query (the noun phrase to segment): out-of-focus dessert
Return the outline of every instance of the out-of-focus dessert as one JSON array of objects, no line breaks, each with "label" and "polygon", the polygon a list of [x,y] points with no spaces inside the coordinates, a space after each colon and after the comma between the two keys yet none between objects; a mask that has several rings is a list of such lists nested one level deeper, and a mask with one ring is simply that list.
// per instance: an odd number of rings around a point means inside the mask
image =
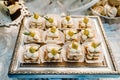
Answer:
[{"label": "out-of-focus dessert", "polygon": [[[114,18],[114,17],[119,17],[119,15],[117,13],[119,13],[119,8],[118,8],[120,4],[120,1],[119,0],[101,0],[97,3],[92,8],[93,11],[93,15],[95,10],[98,13],[104,16],[108,16],[108,17]],[[117,4],[115,4],[116,2]],[[118,1],[118,2],[117,1]],[[111,4],[112,3],[112,4]],[[119,5],[118,4],[119,4]]]}]

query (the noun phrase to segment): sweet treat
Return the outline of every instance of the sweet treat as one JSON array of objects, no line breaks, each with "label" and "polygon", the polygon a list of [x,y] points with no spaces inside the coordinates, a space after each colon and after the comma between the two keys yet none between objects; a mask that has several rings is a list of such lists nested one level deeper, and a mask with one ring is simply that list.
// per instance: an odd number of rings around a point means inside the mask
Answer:
[{"label": "sweet treat", "polygon": [[46,26],[47,28],[51,28],[53,26],[57,27],[58,26],[57,21],[57,19],[56,21],[54,17],[49,17],[47,16],[43,18],[47,19],[46,20]]},{"label": "sweet treat", "polygon": [[39,63],[40,56],[39,49],[40,45],[32,44],[28,44],[30,45],[25,45],[24,48],[23,58],[24,62],[31,63]]},{"label": "sweet treat", "polygon": [[73,40],[78,41],[78,37],[77,30],[75,29],[67,29],[69,30],[65,30],[64,34],[65,32],[65,35],[66,41],[70,41]]},{"label": "sweet treat", "polygon": [[62,28],[71,28],[75,25],[73,25],[73,21],[71,17],[69,16],[67,16],[62,20],[61,25],[62,23]]},{"label": "sweet treat", "polygon": [[103,13],[103,11],[104,7],[102,6],[97,6],[93,8],[94,10],[95,11],[101,14]]},{"label": "sweet treat", "polygon": [[7,0],[9,1],[5,1],[5,5],[8,7],[11,17],[12,20],[14,20],[20,16],[21,13],[20,9],[21,11],[21,7],[19,3],[20,2],[18,2],[15,0]]},{"label": "sweet treat", "polygon": [[101,49],[101,45],[100,47],[101,43],[97,41],[93,41],[89,43],[85,46],[86,58],[86,60],[89,61],[89,60],[93,62],[101,59],[102,54]]},{"label": "sweet treat", "polygon": [[82,48],[78,42],[72,41],[74,42],[70,42],[72,43],[68,45],[66,52],[66,58],[69,60],[73,61],[77,61],[81,59],[83,59],[83,57]]},{"label": "sweet treat", "polygon": [[117,13],[119,17],[120,15],[120,5],[118,8],[118,12]]},{"label": "sweet treat", "polygon": [[120,6],[120,0],[109,0],[107,1],[111,4],[109,5],[116,6]]},{"label": "sweet treat", "polygon": [[45,51],[44,52],[44,60],[47,62],[61,62],[61,53],[60,50],[62,49],[56,46],[47,46]]},{"label": "sweet treat", "polygon": [[110,11],[108,12],[108,16],[113,17],[115,17],[117,14],[117,8],[115,7],[111,7]]},{"label": "sweet treat", "polygon": [[95,35],[93,30],[89,28],[85,29],[80,32],[80,40],[82,44],[83,42],[93,40],[91,39],[95,38]]},{"label": "sweet treat", "polygon": [[46,35],[47,33],[46,37],[46,41],[56,41],[60,38],[59,34],[60,36],[59,31],[54,25],[53,27],[48,29]]},{"label": "sweet treat", "polygon": [[28,27],[32,28],[34,28],[43,29],[45,26],[45,19],[40,16],[39,15],[38,13],[34,13],[34,14],[33,18],[32,16],[29,24],[30,26]]},{"label": "sweet treat", "polygon": [[24,32],[25,38],[25,42],[27,43],[32,42],[36,42],[37,43],[41,42],[42,38],[42,35],[39,33],[43,32],[41,30],[33,29],[29,29],[29,31]]},{"label": "sweet treat", "polygon": [[92,24],[90,18],[86,17],[85,17],[80,20],[79,21],[78,25],[79,23],[78,27],[81,29],[90,28],[92,27]]}]

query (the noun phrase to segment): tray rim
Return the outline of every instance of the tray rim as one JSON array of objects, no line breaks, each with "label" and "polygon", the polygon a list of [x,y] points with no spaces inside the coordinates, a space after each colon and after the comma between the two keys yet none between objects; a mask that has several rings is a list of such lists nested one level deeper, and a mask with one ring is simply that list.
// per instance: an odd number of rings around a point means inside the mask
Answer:
[{"label": "tray rim", "polygon": [[[99,22],[100,28],[102,33],[100,34],[102,34],[107,48],[109,53],[109,55],[111,59],[111,61],[113,65],[114,71],[100,72],[99,71],[97,72],[91,71],[93,72],[63,72],[65,73],[58,72],[54,72],[50,73],[49,71],[44,73],[45,72],[36,71],[28,70],[30,71],[26,70],[27,71],[23,70],[24,71],[20,70],[14,70],[16,71],[13,70],[15,66],[14,63],[18,62],[16,60],[16,52],[19,47],[18,44],[20,41],[19,37],[20,39],[20,34],[22,27],[24,19],[22,20],[22,23],[21,23],[19,31],[15,45],[14,51],[12,57],[12,59],[10,65],[8,74],[9,76],[14,75],[36,75],[34,74],[39,75],[63,75],[61,74],[68,75],[119,75],[120,73],[120,72],[115,61],[114,57],[112,53],[112,50],[108,42],[107,37],[105,34],[105,31],[104,31],[102,23],[99,17],[100,16],[87,16],[90,17],[97,18]],[[75,18],[81,18],[85,16],[75,15],[70,15]],[[23,17],[25,18],[27,16]]]}]

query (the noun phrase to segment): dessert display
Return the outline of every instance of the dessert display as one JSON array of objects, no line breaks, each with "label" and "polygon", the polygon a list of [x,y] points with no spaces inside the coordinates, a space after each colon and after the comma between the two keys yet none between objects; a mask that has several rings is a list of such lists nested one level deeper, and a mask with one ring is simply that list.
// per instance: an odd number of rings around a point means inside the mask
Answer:
[{"label": "dessert display", "polygon": [[41,61],[44,63],[45,62],[62,62],[62,58],[60,50],[61,50],[61,47],[59,45],[53,44],[46,44],[48,45],[44,45],[41,49],[42,50],[40,50],[42,55],[41,56],[42,61],[41,59]]},{"label": "dessert display", "polygon": [[79,42],[73,41],[65,45],[62,51],[62,52],[64,55],[64,60],[68,62],[77,62],[75,61],[83,62],[84,60],[84,51],[83,53],[84,50]]},{"label": "dessert display", "polygon": [[85,47],[86,58],[86,62],[91,63],[93,63],[102,62],[103,56],[102,49],[101,51],[102,47],[101,49],[101,43],[96,41],[91,41],[93,42],[87,43],[87,45]]},{"label": "dessert display", "polygon": [[89,28],[83,30],[81,30],[80,35],[80,42],[83,43],[86,41],[89,41],[93,39],[94,37],[95,39],[95,35],[94,30],[93,30]]},{"label": "dessert display", "polygon": [[100,14],[104,16],[111,17],[111,18],[118,17],[119,17],[119,13],[118,15],[119,11],[120,1],[118,0],[101,0],[92,7],[93,13],[94,15],[94,11],[95,11]]},{"label": "dessert display", "polygon": [[[47,15],[47,17],[43,16],[43,17],[36,13],[34,13],[33,16],[26,17],[24,21],[22,33],[23,39],[23,48],[25,45],[25,51],[23,54],[24,63],[29,62],[29,64],[30,64],[39,60],[41,65],[47,64],[51,64],[50,63],[54,65],[58,63],[59,63],[63,65],[71,63],[76,64],[82,63],[87,64],[96,63],[98,64],[102,62],[103,60],[101,57],[103,54],[101,50],[100,39],[99,39],[95,36],[99,36],[97,33],[96,27],[93,19],[87,16],[75,19],[70,16],[67,16],[59,18],[59,21],[57,21],[58,19],[52,16]],[[60,23],[62,27],[60,28],[57,22],[62,22]],[[64,24],[63,21],[67,21],[68,22]],[[29,45],[30,44],[35,44],[35,46]],[[38,49],[37,45],[41,45]],[[38,54],[39,52],[39,57],[37,56]],[[75,23],[72,22],[75,21]],[[30,59],[31,61],[28,60]],[[98,40],[98,42],[96,41]],[[77,26],[74,26],[75,25]]]},{"label": "dessert display", "polygon": [[35,29],[33,28],[42,29],[45,27],[45,19],[40,16],[39,15],[38,13],[34,13],[34,14],[33,18],[32,16],[30,22],[29,23],[29,27]]},{"label": "dessert display", "polygon": [[72,19],[71,16],[65,16],[67,17],[63,18],[61,22],[62,28],[70,28],[74,27],[74,24]]},{"label": "dessert display", "polygon": [[91,28],[92,27],[92,23],[90,19],[87,17],[83,17],[85,18],[80,19],[78,23],[78,28],[81,29]]},{"label": "dessert display", "polygon": [[34,29],[30,29],[28,30],[23,33],[25,37],[25,43],[32,43],[30,42],[40,43],[42,40],[42,34],[41,36],[42,30]]},{"label": "dessert display", "polygon": [[22,48],[24,48],[23,54],[23,58],[24,62],[29,63],[40,63],[40,54],[39,49],[40,45],[32,44],[28,44],[30,45],[26,45]]}]

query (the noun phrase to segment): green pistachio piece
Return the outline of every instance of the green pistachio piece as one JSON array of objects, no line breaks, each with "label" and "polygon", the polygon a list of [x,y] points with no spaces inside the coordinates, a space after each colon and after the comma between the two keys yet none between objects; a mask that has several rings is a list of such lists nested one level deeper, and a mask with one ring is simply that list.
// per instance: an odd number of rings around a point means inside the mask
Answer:
[{"label": "green pistachio piece", "polygon": [[83,21],[86,25],[89,21],[90,20],[86,17],[85,16]]},{"label": "green pistachio piece", "polygon": [[29,32],[25,32],[22,34],[26,35],[30,35],[30,33]]},{"label": "green pistachio piece", "polygon": [[51,30],[52,33],[55,33],[56,31],[56,27],[52,27]]},{"label": "green pistachio piece", "polygon": [[98,48],[96,47],[100,46],[101,43],[98,43],[92,42],[91,46],[94,48]]},{"label": "green pistachio piece", "polygon": [[75,33],[69,30],[68,33],[68,34],[71,38],[74,34]]},{"label": "green pistachio piece", "polygon": [[72,48],[77,50],[78,49],[78,45],[73,42],[72,44]]},{"label": "green pistachio piece", "polygon": [[37,19],[39,18],[39,14],[38,13],[34,13],[34,18]]},{"label": "green pistachio piece", "polygon": [[88,36],[89,35],[89,31],[85,29],[84,31],[84,35]]},{"label": "green pistachio piece", "polygon": [[29,48],[29,51],[32,53],[34,53],[38,50],[32,46],[32,47]]},{"label": "green pistachio piece", "polygon": [[58,53],[58,50],[57,50],[53,48],[51,51],[52,54],[55,55]]},{"label": "green pistachio piece", "polygon": [[66,20],[69,21],[70,20],[70,16],[66,16]]},{"label": "green pistachio piece", "polygon": [[31,37],[34,37],[35,35],[35,33],[33,32],[31,32],[29,33]]}]

